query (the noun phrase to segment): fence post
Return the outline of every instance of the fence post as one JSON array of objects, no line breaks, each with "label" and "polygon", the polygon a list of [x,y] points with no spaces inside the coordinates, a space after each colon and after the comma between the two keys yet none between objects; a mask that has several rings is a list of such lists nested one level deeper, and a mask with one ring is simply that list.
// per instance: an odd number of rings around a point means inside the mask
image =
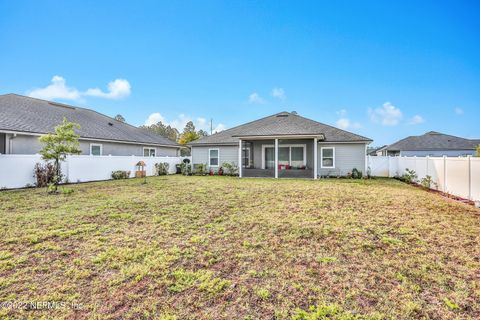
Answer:
[{"label": "fence post", "polygon": [[468,157],[468,190],[469,190],[468,194],[469,194],[468,198],[469,200],[473,200],[472,197],[472,184],[471,163],[471,155],[466,156]]},{"label": "fence post", "polygon": [[445,155],[443,157],[444,171],[443,169],[444,179],[444,185],[443,192],[447,193],[447,163],[446,159],[447,159]]},{"label": "fence post", "polygon": [[429,174],[429,157],[427,154],[426,159],[426,176],[430,175]]}]

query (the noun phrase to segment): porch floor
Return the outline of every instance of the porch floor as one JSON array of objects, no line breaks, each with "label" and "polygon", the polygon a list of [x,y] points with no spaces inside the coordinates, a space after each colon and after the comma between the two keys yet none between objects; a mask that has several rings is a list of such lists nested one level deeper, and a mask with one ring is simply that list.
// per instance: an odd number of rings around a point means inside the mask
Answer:
[{"label": "porch floor", "polygon": [[[279,170],[278,173],[279,178],[308,178],[313,179],[313,170],[311,169],[300,170],[294,169],[287,170]],[[275,174],[274,169],[258,169],[242,168],[242,177],[268,177],[273,178]]]}]

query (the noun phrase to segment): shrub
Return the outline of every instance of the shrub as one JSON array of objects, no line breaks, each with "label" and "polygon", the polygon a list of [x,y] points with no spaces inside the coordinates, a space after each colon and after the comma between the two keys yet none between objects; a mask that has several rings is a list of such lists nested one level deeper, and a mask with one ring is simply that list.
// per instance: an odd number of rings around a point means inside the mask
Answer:
[{"label": "shrub", "polygon": [[180,166],[181,166],[181,171],[182,175],[191,175],[191,166],[189,162],[182,162]]},{"label": "shrub", "polygon": [[207,165],[205,164],[195,164],[194,167],[194,173],[197,175],[202,175],[202,176],[207,174]]},{"label": "shrub", "polygon": [[234,176],[238,175],[238,167],[234,162],[228,163],[226,162],[222,164],[224,170],[226,174],[227,175]]},{"label": "shrub", "polygon": [[34,168],[34,176],[36,181],[35,184],[36,187],[46,187],[50,184],[54,184],[55,182],[56,173],[54,164],[48,162],[44,164],[38,163],[37,162]]},{"label": "shrub", "polygon": [[406,168],[406,173],[405,173],[399,178],[403,181],[409,183],[413,183],[417,182],[417,180],[418,176],[414,170],[409,170],[411,169]]},{"label": "shrub", "polygon": [[156,163],[155,165],[156,175],[159,176],[167,175],[168,173],[169,167],[169,163],[165,162],[161,163]]},{"label": "shrub", "polygon": [[363,175],[362,172],[355,168],[352,169],[351,178],[356,179],[361,179]]},{"label": "shrub", "polygon": [[423,187],[428,189],[432,187],[431,186],[435,184],[435,183],[430,175],[427,175],[423,178],[422,178],[420,182]]},{"label": "shrub", "polygon": [[117,171],[113,171],[111,174],[112,179],[116,180],[123,179],[128,179],[130,175],[130,171],[126,171],[118,170]]}]

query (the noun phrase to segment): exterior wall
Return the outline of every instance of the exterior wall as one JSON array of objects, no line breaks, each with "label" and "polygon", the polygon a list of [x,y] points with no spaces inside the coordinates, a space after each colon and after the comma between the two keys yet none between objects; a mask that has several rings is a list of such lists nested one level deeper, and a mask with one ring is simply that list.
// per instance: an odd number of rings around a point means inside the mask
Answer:
[{"label": "exterior wall", "polygon": [[[328,176],[326,175],[335,176],[345,176],[355,168],[365,173],[366,153],[366,146],[364,143],[348,144],[350,143],[338,144],[331,144],[319,143],[318,148],[318,174],[321,176]],[[335,149],[334,153],[335,157],[335,168],[321,168],[321,147],[334,147]]]},{"label": "exterior wall", "polygon": [[421,151],[402,151],[400,152],[400,156],[411,156],[424,157],[428,156],[437,157],[443,156],[454,157],[470,155],[474,155],[475,154],[475,150],[425,150]]},{"label": "exterior wall", "polygon": [[[102,145],[102,155],[123,156],[129,156],[133,155],[138,156],[143,156],[143,148],[146,147],[156,148],[156,156],[177,156],[178,152],[178,148],[174,147],[164,147],[144,145],[127,144],[110,142],[80,140],[80,148],[82,152],[81,155],[90,155],[90,144],[93,143]],[[11,154],[38,154],[42,147],[38,139],[40,136],[24,135],[17,134],[16,138],[11,134],[7,134],[7,144],[6,153]]]},{"label": "exterior wall", "polygon": [[[238,165],[238,146],[193,146],[191,149],[192,164],[207,164],[207,168],[209,168],[209,149],[219,149],[219,166],[226,162],[232,162]],[[215,172],[219,167],[212,167]]]}]

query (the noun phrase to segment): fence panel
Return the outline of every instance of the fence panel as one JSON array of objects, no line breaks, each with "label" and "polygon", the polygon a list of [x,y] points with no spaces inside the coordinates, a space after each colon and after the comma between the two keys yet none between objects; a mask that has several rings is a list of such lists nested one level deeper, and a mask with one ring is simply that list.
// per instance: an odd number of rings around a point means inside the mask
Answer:
[{"label": "fence panel", "polygon": [[[148,157],[126,156],[99,156],[80,155],[76,156],[68,156],[66,160],[62,164],[62,172],[69,183],[104,180],[111,179],[111,172],[116,170],[131,171],[130,177],[134,177],[135,164],[142,160],[146,163],[146,171],[148,176],[155,175],[155,163],[165,162],[169,163],[169,173],[175,173],[176,169],[175,165],[183,161],[184,157]],[[21,188],[35,183],[34,174],[34,168],[35,164],[42,161],[40,155],[0,155],[0,188]]]},{"label": "fence panel", "polygon": [[431,176],[434,183],[431,187],[435,189],[455,195],[464,198],[476,201],[480,201],[480,158],[468,157],[400,157],[368,156],[367,161],[368,165],[371,169],[371,174],[374,176],[390,177],[403,175],[407,168],[416,172],[419,181],[428,175]]}]

